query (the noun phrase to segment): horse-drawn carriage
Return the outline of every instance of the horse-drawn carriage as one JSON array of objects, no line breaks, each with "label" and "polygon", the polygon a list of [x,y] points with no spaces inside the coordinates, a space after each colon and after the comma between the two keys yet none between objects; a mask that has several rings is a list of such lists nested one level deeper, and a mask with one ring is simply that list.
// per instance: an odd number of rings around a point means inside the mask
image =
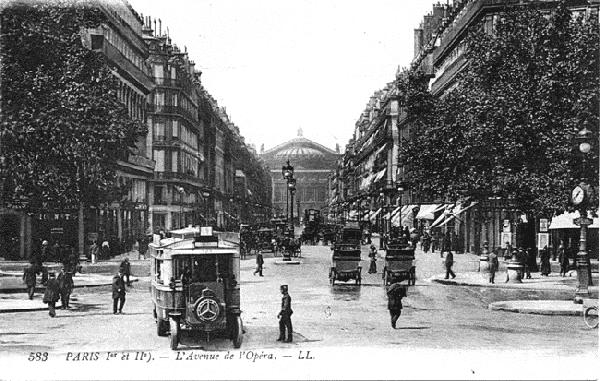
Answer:
[{"label": "horse-drawn carriage", "polygon": [[409,285],[414,285],[416,281],[414,258],[415,260],[414,247],[410,245],[408,238],[402,237],[389,239],[384,260],[384,266],[382,275],[383,281],[386,286],[394,283],[398,283],[406,280]]},{"label": "horse-drawn carriage", "polygon": [[349,280],[354,279],[357,285],[361,284],[361,268],[360,264],[361,258],[361,251],[360,242],[362,233],[360,227],[356,224],[347,224],[339,233],[336,242],[332,248],[333,252],[332,259],[332,265],[329,272],[330,283],[334,285],[336,280],[346,282]]}]

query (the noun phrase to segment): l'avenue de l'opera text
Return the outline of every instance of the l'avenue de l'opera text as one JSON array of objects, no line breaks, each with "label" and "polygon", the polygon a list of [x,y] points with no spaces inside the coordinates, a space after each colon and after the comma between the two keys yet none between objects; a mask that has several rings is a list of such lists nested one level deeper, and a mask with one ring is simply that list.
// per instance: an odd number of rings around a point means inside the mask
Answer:
[{"label": "l'avenue de l'opera text", "polygon": [[312,360],[315,358],[313,354],[310,350],[299,350],[295,355],[288,352],[278,352],[259,350],[247,350],[219,352],[194,351],[179,351],[171,353],[169,356],[157,355],[151,352],[138,351],[130,352],[67,352],[65,356],[65,360],[71,362],[110,361],[134,361],[149,362],[157,360],[198,361],[240,360],[253,362],[265,360],[290,359],[303,360]]}]

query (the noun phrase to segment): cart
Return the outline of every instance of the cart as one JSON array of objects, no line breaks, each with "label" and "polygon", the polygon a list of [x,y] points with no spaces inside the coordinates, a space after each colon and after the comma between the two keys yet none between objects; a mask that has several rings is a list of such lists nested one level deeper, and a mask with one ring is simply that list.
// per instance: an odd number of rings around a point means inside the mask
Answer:
[{"label": "cart", "polygon": [[390,241],[387,246],[384,261],[384,266],[382,276],[383,282],[386,286],[394,283],[398,283],[406,280],[409,285],[414,285],[416,281],[416,268],[414,262],[414,248],[409,244],[407,239],[398,238]]},{"label": "cart", "polygon": [[346,282],[353,279],[357,285],[361,285],[361,273],[362,267],[360,266],[361,256],[361,249],[360,245],[361,231],[357,224],[348,224],[340,232],[335,244],[331,249],[333,250],[332,260],[332,264],[330,268],[329,275],[330,284],[334,286],[336,281],[341,281]]}]

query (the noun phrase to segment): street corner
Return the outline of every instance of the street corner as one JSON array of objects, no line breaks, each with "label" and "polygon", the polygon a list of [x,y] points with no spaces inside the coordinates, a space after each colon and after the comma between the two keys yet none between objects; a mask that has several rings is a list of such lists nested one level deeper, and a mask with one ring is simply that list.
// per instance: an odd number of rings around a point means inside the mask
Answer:
[{"label": "street corner", "polygon": [[526,314],[550,315],[571,316],[581,316],[583,313],[583,309],[581,304],[577,304],[570,300],[517,300],[515,301],[500,301],[489,304],[488,308],[493,311],[502,311]]}]

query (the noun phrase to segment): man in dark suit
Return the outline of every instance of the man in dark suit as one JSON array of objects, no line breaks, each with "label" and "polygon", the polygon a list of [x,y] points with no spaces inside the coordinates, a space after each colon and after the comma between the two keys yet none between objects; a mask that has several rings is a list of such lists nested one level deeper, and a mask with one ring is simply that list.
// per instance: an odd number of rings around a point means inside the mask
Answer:
[{"label": "man in dark suit", "polygon": [[55,306],[56,302],[60,299],[58,283],[53,272],[49,273],[49,278],[47,282],[46,288],[43,299],[44,303],[48,304],[49,316],[54,317],[56,316],[55,310]]},{"label": "man in dark suit", "polygon": [[[280,288],[283,298],[282,296],[281,310],[277,316],[279,319],[279,324],[280,334],[277,340],[278,341],[292,342],[292,336],[293,332],[292,325],[291,316],[293,313],[291,306],[291,298],[288,292],[288,286],[283,284]],[[286,337],[286,329],[287,331],[287,340]]]},{"label": "man in dark suit", "polygon": [[445,279],[449,279],[449,276],[452,276],[453,280],[456,276],[455,274],[452,270],[452,267],[454,262],[453,259],[453,255],[452,251],[448,251],[445,258],[445,262],[446,272]]},{"label": "man in dark suit", "polygon": [[256,255],[256,261],[257,267],[253,274],[254,275],[255,275],[258,273],[262,278],[263,274],[262,275],[264,261],[263,256],[261,251],[259,250]]},{"label": "man in dark suit", "polygon": [[60,272],[57,278],[58,283],[62,309],[68,309],[69,307],[70,296],[74,285],[71,272],[66,272],[64,267],[62,267]]},{"label": "man in dark suit", "polygon": [[120,267],[120,271],[123,275],[124,278],[126,278],[126,283],[130,288],[131,284],[130,278],[131,272],[131,265],[128,258],[127,257],[121,262]]},{"label": "man in dark suit", "polygon": [[118,313],[122,313],[122,311],[125,301],[125,295],[126,291],[125,287],[125,283],[123,279],[123,275],[120,270],[113,278],[112,283],[113,312],[113,314],[117,314],[117,305],[118,307]]},{"label": "man in dark suit", "polygon": [[24,269],[23,280],[26,286],[29,299],[32,300],[35,291],[36,281],[36,275],[35,266],[36,265],[32,264],[30,265]]}]

